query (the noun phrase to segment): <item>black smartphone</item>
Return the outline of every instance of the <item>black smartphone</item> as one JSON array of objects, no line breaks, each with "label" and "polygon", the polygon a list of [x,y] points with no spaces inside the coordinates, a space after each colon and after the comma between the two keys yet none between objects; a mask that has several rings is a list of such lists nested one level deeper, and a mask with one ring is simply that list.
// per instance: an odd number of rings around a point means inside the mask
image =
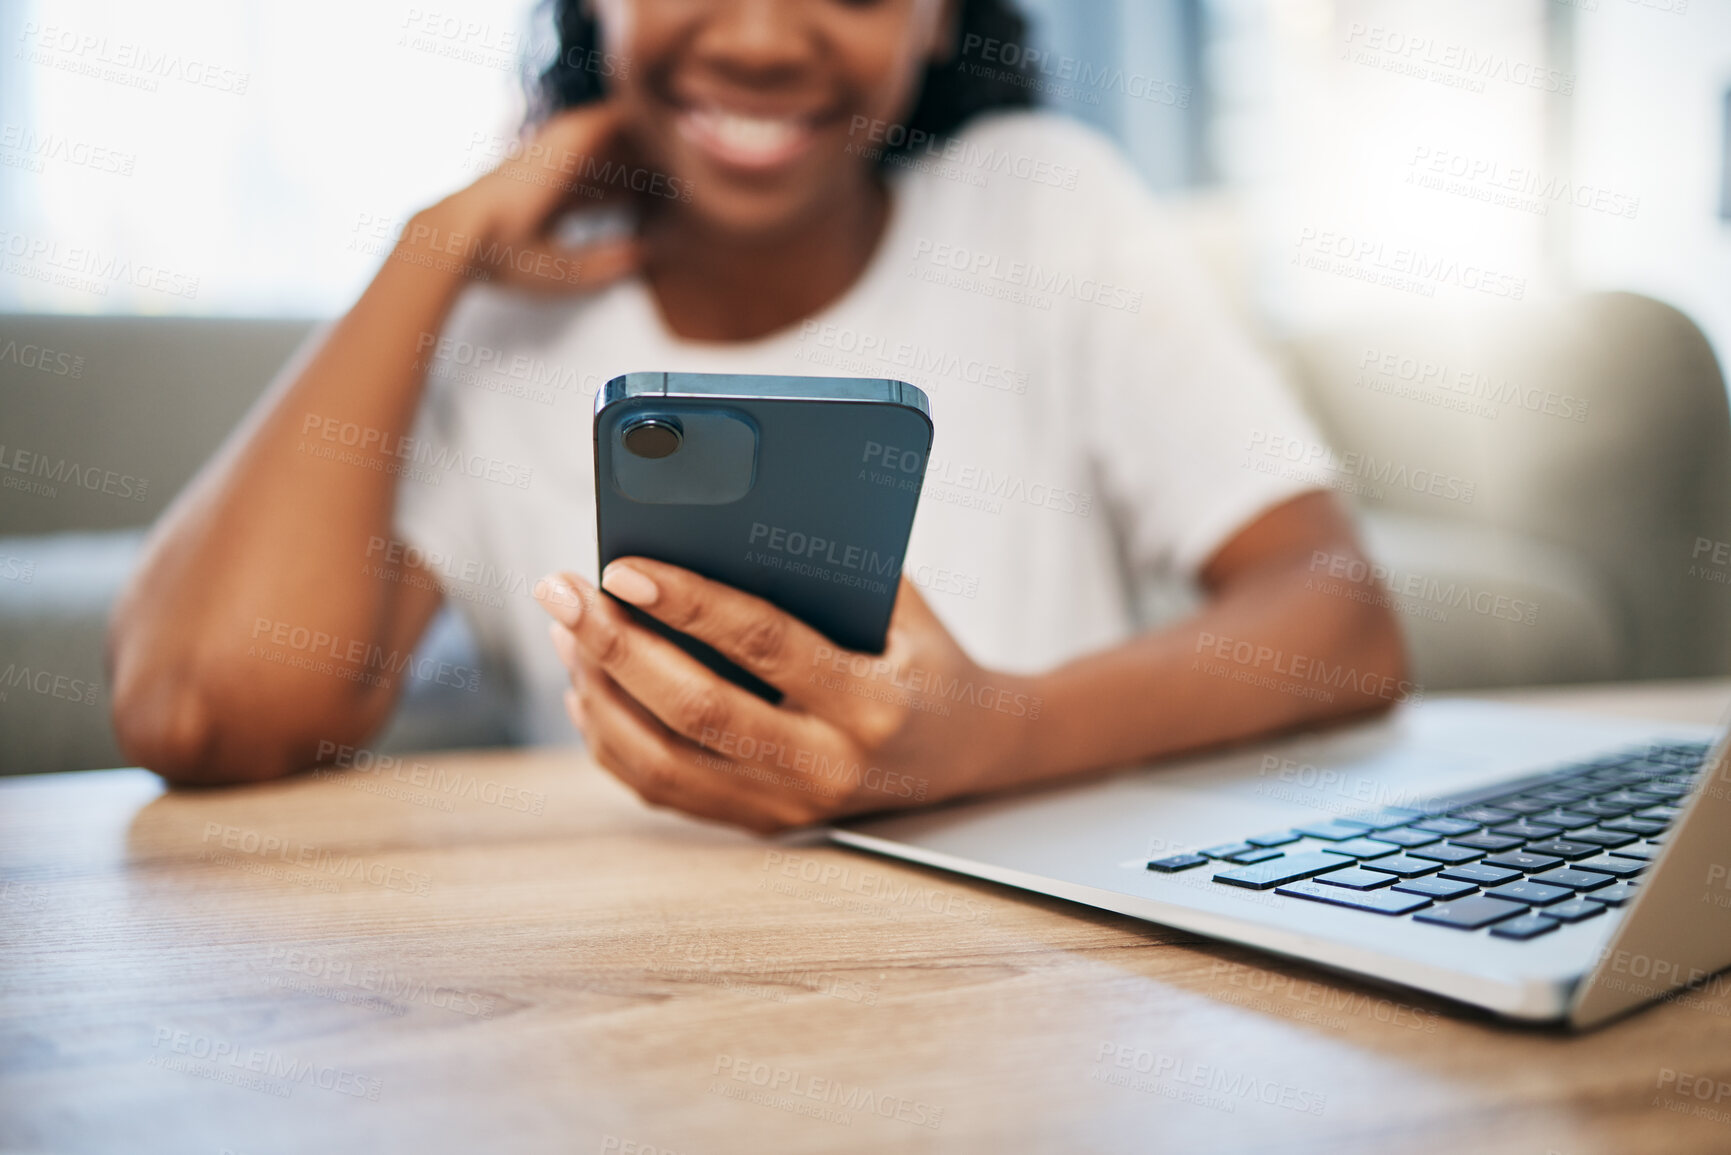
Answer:
[{"label": "black smartphone", "polygon": [[[882,652],[933,437],[927,397],[910,383],[887,379],[642,372],[613,378],[597,395],[593,435],[600,566],[623,556],[642,556],[674,564],[762,598],[804,621],[843,648],[870,653]],[[774,702],[781,694],[710,647],[629,606],[638,621],[673,641],[714,671]]]}]

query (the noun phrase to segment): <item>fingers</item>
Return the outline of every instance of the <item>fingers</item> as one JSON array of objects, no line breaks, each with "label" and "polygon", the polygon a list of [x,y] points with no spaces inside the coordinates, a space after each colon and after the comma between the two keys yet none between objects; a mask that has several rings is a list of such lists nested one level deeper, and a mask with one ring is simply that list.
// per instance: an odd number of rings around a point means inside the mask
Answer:
[{"label": "fingers", "polygon": [[562,244],[547,233],[568,207],[593,205],[613,192],[606,179],[592,176],[614,170],[624,143],[619,131],[623,118],[616,102],[606,101],[566,111],[551,118],[529,139],[512,142],[505,158],[467,193],[485,207],[484,243],[469,257],[478,272],[496,281],[548,295],[595,290],[636,270],[641,264],[640,246],[632,237],[585,245]]},{"label": "fingers", "polygon": [[613,562],[602,575],[602,588],[678,630],[707,643],[730,660],[783,692],[789,700],[826,717],[849,713],[858,704],[839,694],[818,675],[837,659],[853,656],[795,617],[763,600],[676,566],[636,557]]},{"label": "fingers", "polygon": [[575,638],[567,628],[557,621],[549,622],[549,632],[560,660],[570,674],[573,688],[580,691],[582,687],[583,670]]},{"label": "fingers", "polygon": [[595,150],[611,144],[624,123],[624,109],[617,100],[599,100],[561,111],[548,118],[533,136],[534,142],[542,144],[550,151],[558,150],[562,161],[565,154]]},{"label": "fingers", "polygon": [[579,181],[571,179],[585,170],[585,161],[618,150],[623,113],[617,101],[600,101],[565,110],[549,118],[528,139],[515,142],[495,172],[524,184],[546,190],[560,198],[572,192]]},{"label": "fingers", "polygon": [[785,735],[797,745],[815,746],[823,738],[821,721],[777,708],[719,676],[666,639],[634,623],[621,605],[597,595],[593,588],[570,574],[546,583],[548,595],[541,600],[544,607],[569,630],[581,658],[604,672],[671,730],[699,744],[709,745],[729,735]]},{"label": "fingers", "polygon": [[573,718],[584,732],[595,761],[653,805],[672,807],[693,815],[747,828],[759,833],[770,833],[810,821],[804,809],[775,791],[754,789],[741,768],[674,735],[604,673],[594,672],[585,678],[583,691],[570,693]]}]

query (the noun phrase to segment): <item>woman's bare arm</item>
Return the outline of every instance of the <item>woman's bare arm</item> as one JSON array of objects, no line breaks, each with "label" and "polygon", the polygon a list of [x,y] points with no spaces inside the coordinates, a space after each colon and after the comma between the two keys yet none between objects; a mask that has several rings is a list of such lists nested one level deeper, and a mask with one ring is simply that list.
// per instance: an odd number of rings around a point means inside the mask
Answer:
[{"label": "woman's bare arm", "polygon": [[[638,557],[616,560],[602,574],[606,598],[576,574],[554,575],[542,589],[542,603],[555,620],[552,637],[573,677],[566,703],[598,761],[651,802],[763,831],[1113,768],[1389,706],[1413,695],[1397,624],[1368,573],[1349,520],[1329,495],[1309,493],[1270,510],[1228,542],[1205,567],[1210,602],[1191,618],[1039,675],[985,670],[967,656],[904,577],[883,655],[849,653],[769,603],[671,566]],[[709,644],[785,694],[775,706],[724,680],[627,615],[618,598]]]},{"label": "woman's bare arm", "polygon": [[1402,633],[1375,583],[1348,517],[1329,494],[1307,494],[1275,508],[1245,528],[1212,557],[1202,576],[1211,600],[1196,616],[1118,647],[1077,660],[1035,679],[1043,704],[1041,721],[1025,727],[1026,758],[1011,779],[1043,778],[1138,761],[1274,732],[1330,718],[1381,711],[1418,695],[1408,676]]},{"label": "woman's bare arm", "polygon": [[[619,242],[577,253],[552,248],[540,234],[569,193],[537,172],[514,172],[511,162],[416,217],[354,307],[285,372],[156,525],[139,568],[117,605],[109,634],[114,726],[126,755],[175,782],[204,783],[267,778],[313,763],[319,744],[362,742],[385,720],[402,687],[404,663],[441,600],[428,574],[399,566],[396,580],[382,580],[370,570],[391,535],[398,477],[424,383],[424,351],[471,278],[485,275],[556,293],[591,287],[626,272],[636,257],[632,244]],[[603,105],[565,114],[549,123],[537,142],[574,152],[600,147],[613,133],[613,114]]]}]

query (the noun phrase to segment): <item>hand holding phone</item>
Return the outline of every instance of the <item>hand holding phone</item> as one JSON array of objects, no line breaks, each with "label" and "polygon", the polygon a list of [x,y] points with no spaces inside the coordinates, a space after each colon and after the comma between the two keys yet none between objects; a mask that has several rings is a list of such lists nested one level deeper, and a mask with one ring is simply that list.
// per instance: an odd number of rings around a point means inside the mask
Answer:
[{"label": "hand holding phone", "polygon": [[[1043,706],[1037,679],[986,670],[970,659],[904,577],[880,655],[841,648],[794,616],[752,595],[657,560],[629,557],[612,562],[602,576],[607,596],[574,574],[557,575],[538,588],[543,605],[554,618],[553,639],[574,680],[566,702],[596,761],[649,802],[766,834],[858,813],[922,805],[1013,784],[1039,763],[1034,759]],[[695,640],[779,692],[777,705],[716,674],[662,632],[640,625],[639,614]]]},{"label": "hand holding phone", "polygon": [[989,672],[971,660],[900,572],[932,438],[923,393],[895,381],[645,373],[616,378],[598,395],[595,433],[597,521],[605,597],[576,575],[559,575],[541,587],[542,604],[556,620],[552,636],[574,680],[567,703],[596,760],[649,801],[765,832],[855,813],[924,804],[1009,783],[1023,765],[1042,704],[1033,679]]}]

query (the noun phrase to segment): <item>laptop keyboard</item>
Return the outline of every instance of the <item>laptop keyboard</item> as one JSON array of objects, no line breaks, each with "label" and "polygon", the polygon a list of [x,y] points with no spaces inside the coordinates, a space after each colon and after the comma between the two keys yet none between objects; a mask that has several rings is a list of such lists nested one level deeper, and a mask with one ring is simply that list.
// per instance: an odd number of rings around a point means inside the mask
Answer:
[{"label": "laptop keyboard", "polygon": [[1214,882],[1430,924],[1522,941],[1549,933],[1564,923],[1584,921],[1630,902],[1689,792],[1709,748],[1704,742],[1650,746],[1473,792],[1430,810],[1396,807],[1253,835],[1241,841],[1149,861],[1146,869],[1167,874],[1212,866]]}]

